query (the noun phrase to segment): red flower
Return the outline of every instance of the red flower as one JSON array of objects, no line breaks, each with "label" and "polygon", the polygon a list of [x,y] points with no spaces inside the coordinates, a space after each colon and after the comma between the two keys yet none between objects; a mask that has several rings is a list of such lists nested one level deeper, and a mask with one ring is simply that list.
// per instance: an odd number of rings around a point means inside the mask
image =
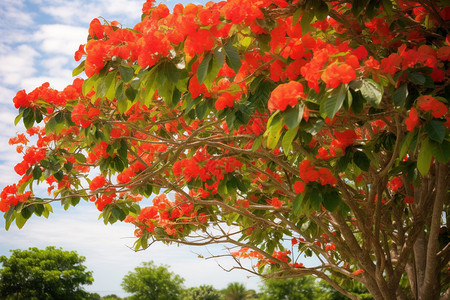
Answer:
[{"label": "red flower", "polygon": [[391,192],[395,192],[403,186],[403,184],[400,178],[399,177],[395,177],[390,181],[388,183],[388,187],[393,191]]},{"label": "red flower", "polygon": [[416,109],[414,107],[410,109],[409,116],[405,121],[405,123],[407,127],[407,130],[411,132],[418,126],[420,122],[418,117]]},{"label": "red flower", "polygon": [[13,99],[13,103],[14,101],[15,108],[26,107],[30,107],[31,105],[31,103],[25,90],[20,90],[22,91],[17,92],[16,96]]},{"label": "red flower", "polygon": [[282,205],[282,201],[281,201],[276,197],[274,197],[271,202],[272,206],[276,209],[279,209]]},{"label": "red flower", "polygon": [[104,35],[104,27],[101,23],[97,18],[96,18],[91,21],[89,31],[89,35],[93,38],[102,39]]},{"label": "red flower", "polygon": [[82,56],[85,55],[86,55],[85,48],[84,50],[85,45],[83,44],[82,43],[79,47],[79,48],[75,53],[74,57],[75,61],[77,61],[81,60]]},{"label": "red flower", "polygon": [[352,273],[352,274],[356,276],[362,273],[364,273],[364,270],[360,269],[357,270]]},{"label": "red flower", "polygon": [[97,189],[102,187],[106,184],[106,180],[103,175],[99,175],[92,180],[89,185],[89,189],[92,191],[97,190]]},{"label": "red flower", "polygon": [[294,185],[294,191],[296,194],[303,193],[305,190],[305,183],[302,181],[296,181]]},{"label": "red flower", "polygon": [[15,172],[19,175],[21,176],[24,175],[29,168],[29,164],[25,160],[20,163],[17,164],[14,168]]},{"label": "red flower", "polygon": [[77,103],[79,104],[75,105],[73,110],[71,114],[72,121],[76,124],[84,128],[85,128],[89,127],[92,123],[94,117],[100,114],[100,110],[91,106],[88,110],[83,103]]},{"label": "red flower", "polygon": [[331,244],[326,245],[325,250],[326,252],[331,251],[337,250],[336,249],[336,245],[333,243],[329,243]]},{"label": "red flower", "polygon": [[343,63],[339,65],[335,62],[328,66],[322,74],[321,78],[326,84],[326,88],[334,88],[338,87],[340,83],[348,83],[356,78],[356,73],[354,69],[350,65]]},{"label": "red flower", "polygon": [[287,82],[289,83],[279,85],[272,91],[271,96],[268,102],[268,108],[271,113],[277,110],[284,111],[287,107],[289,105],[293,107],[298,104],[298,99],[304,97],[303,90],[303,86],[301,83],[294,81]]},{"label": "red flower", "polygon": [[404,200],[402,201],[407,204],[412,204],[414,201],[414,197],[412,196],[405,196]]},{"label": "red flower", "polygon": [[234,96],[231,94],[227,92],[223,92],[218,98],[215,103],[215,108],[218,110],[222,110],[228,107],[233,107],[234,100]]},{"label": "red flower", "polygon": [[418,98],[418,105],[422,110],[427,111],[431,111],[433,117],[435,118],[439,118],[443,116],[447,113],[447,109],[446,105],[433,97],[429,95],[423,95]]}]

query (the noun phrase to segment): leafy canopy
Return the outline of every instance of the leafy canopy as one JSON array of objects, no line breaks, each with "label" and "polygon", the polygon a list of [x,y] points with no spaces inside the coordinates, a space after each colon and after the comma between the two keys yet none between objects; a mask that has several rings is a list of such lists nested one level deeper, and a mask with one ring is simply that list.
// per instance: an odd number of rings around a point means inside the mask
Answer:
[{"label": "leafy canopy", "polygon": [[10,257],[0,256],[0,262],[3,266],[0,270],[0,298],[5,299],[88,299],[90,295],[83,290],[82,286],[92,284],[94,280],[91,271],[87,271],[84,265],[85,257],[79,255],[73,251],[66,251],[53,247],[48,247],[43,250],[36,248],[30,248],[27,250],[16,249],[11,251]]},{"label": "leafy canopy", "polygon": [[170,300],[175,300],[180,299],[182,291],[182,286],[184,279],[178,275],[171,273],[166,266],[157,266],[152,262],[144,262],[126,275],[122,281],[122,288],[127,292],[133,294],[129,299],[142,300],[147,299]]},{"label": "leafy canopy", "polygon": [[[48,82],[30,92],[19,91],[13,101],[28,132],[10,140],[24,156],[14,169],[22,177],[19,182],[5,187],[1,195],[0,210],[5,213],[7,229],[15,221],[19,228],[33,215],[48,217],[53,203],[58,201],[66,210],[83,200],[94,202],[106,224],[122,220],[135,226],[135,250],[144,249],[155,241],[196,245],[225,243],[238,263],[236,268],[246,268],[238,261],[248,258],[253,259],[249,271],[267,277],[286,278],[314,274],[351,299],[359,298],[342,288],[343,280],[353,280],[363,283],[375,299],[435,299],[450,293],[446,267],[450,256],[443,212],[448,212],[448,164],[450,157],[448,100],[449,30],[450,12],[444,1],[413,1],[230,0],[206,5],[176,5],[171,13],[164,4],[144,3],[142,20],[132,28],[125,28],[118,22],[91,21],[87,43],[80,46],[74,57],[82,62],[73,72],[74,76],[84,72],[86,79],[77,78],[62,91],[53,90]],[[49,197],[32,193],[36,184],[48,185]],[[301,260],[314,255],[321,263],[307,267]],[[37,137],[35,144],[29,145],[29,136]]]}]

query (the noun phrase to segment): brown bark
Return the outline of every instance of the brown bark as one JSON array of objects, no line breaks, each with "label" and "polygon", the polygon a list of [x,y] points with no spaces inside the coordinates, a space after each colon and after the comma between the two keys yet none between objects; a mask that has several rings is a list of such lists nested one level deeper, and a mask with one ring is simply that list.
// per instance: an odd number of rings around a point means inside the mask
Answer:
[{"label": "brown bark", "polygon": [[426,260],[426,265],[423,284],[420,286],[419,295],[419,300],[431,300],[439,298],[439,268],[438,264],[437,253],[439,250],[439,243],[438,239],[443,208],[443,205],[448,196],[447,192],[448,184],[448,164],[437,164],[436,181],[437,179],[436,191],[432,213],[427,247]]}]

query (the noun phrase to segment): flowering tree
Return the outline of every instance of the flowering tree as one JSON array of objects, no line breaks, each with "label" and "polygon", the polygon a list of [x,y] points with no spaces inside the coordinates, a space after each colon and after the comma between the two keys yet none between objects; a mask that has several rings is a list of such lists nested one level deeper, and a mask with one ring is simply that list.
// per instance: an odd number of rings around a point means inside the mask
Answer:
[{"label": "flowering tree", "polygon": [[[10,141],[24,157],[14,170],[23,177],[18,183],[5,187],[1,195],[0,210],[4,212],[7,228],[15,221],[20,228],[32,214],[45,217],[52,211],[51,204],[58,201],[66,208],[77,205],[81,199],[94,202],[106,224],[122,220],[136,226],[136,249],[146,248],[155,241],[199,245],[227,243],[236,262],[236,267],[267,277],[283,278],[310,275],[321,278],[352,300],[358,298],[340,287],[341,280],[347,279],[362,282],[375,299],[433,299],[449,296],[448,264],[450,253],[444,216],[448,217],[449,160],[450,156],[448,98],[450,92],[448,67],[450,58],[449,31],[450,9],[437,1],[418,1],[231,0],[207,5],[176,5],[171,14],[165,5],[154,6],[152,0],[144,3],[142,21],[131,29],[122,27],[118,22],[102,23],[96,18],[91,22],[88,41],[75,54],[75,60],[83,60],[72,74],[86,73],[87,80],[77,78],[62,91],[53,90],[47,82],[32,92],[19,91],[13,101],[27,130]],[[34,194],[32,190],[38,183],[48,185],[49,198]],[[318,257],[319,265],[305,266],[301,261],[301,255]],[[240,263],[244,258],[251,258],[253,268]],[[36,143],[29,146],[29,135]]]}]

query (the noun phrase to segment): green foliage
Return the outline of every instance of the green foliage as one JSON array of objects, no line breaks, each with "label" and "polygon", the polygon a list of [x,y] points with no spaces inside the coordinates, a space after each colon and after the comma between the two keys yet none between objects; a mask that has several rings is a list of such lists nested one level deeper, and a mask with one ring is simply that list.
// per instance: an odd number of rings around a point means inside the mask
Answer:
[{"label": "green foliage", "polygon": [[[358,297],[362,300],[373,300],[373,298],[364,286],[360,283],[356,281],[350,281],[346,280],[341,282],[341,286],[346,290]],[[347,300],[348,298],[337,291],[329,285],[321,281],[320,286],[322,292],[321,297],[317,300]]]},{"label": "green foliage", "polygon": [[52,247],[47,247],[44,251],[37,248],[30,248],[27,250],[12,250],[9,258],[5,256],[0,256],[0,262],[3,267],[0,271],[0,299],[65,299],[100,299],[94,294],[90,294],[84,291],[81,286],[93,283],[92,272],[87,270],[84,265],[85,257],[79,255],[73,251],[65,251]]},{"label": "green foliage", "polygon": [[257,299],[256,291],[252,290],[248,290],[246,289],[244,284],[238,282],[234,282],[229,284],[228,284],[227,288],[223,291],[224,296],[224,300],[242,300],[253,299]]},{"label": "green foliage", "polygon": [[121,300],[122,298],[114,294],[110,294],[110,295],[105,296],[100,299],[104,300]]},{"label": "green foliage", "polygon": [[263,280],[262,293],[260,300],[282,299],[293,300],[300,300],[319,299],[322,293],[322,289],[316,284],[315,279],[311,276],[306,276],[302,277],[297,277],[285,279],[277,279],[273,278]]},{"label": "green foliage", "polygon": [[182,299],[185,300],[222,300],[223,296],[221,292],[210,285],[200,285],[202,286],[189,288],[184,290],[182,295]]},{"label": "green foliage", "polygon": [[122,287],[126,292],[134,294],[128,299],[137,300],[151,299],[160,300],[174,300],[181,299],[182,287],[184,280],[183,278],[170,272],[166,266],[157,266],[151,261],[149,262],[145,262],[128,273],[122,280]]}]

